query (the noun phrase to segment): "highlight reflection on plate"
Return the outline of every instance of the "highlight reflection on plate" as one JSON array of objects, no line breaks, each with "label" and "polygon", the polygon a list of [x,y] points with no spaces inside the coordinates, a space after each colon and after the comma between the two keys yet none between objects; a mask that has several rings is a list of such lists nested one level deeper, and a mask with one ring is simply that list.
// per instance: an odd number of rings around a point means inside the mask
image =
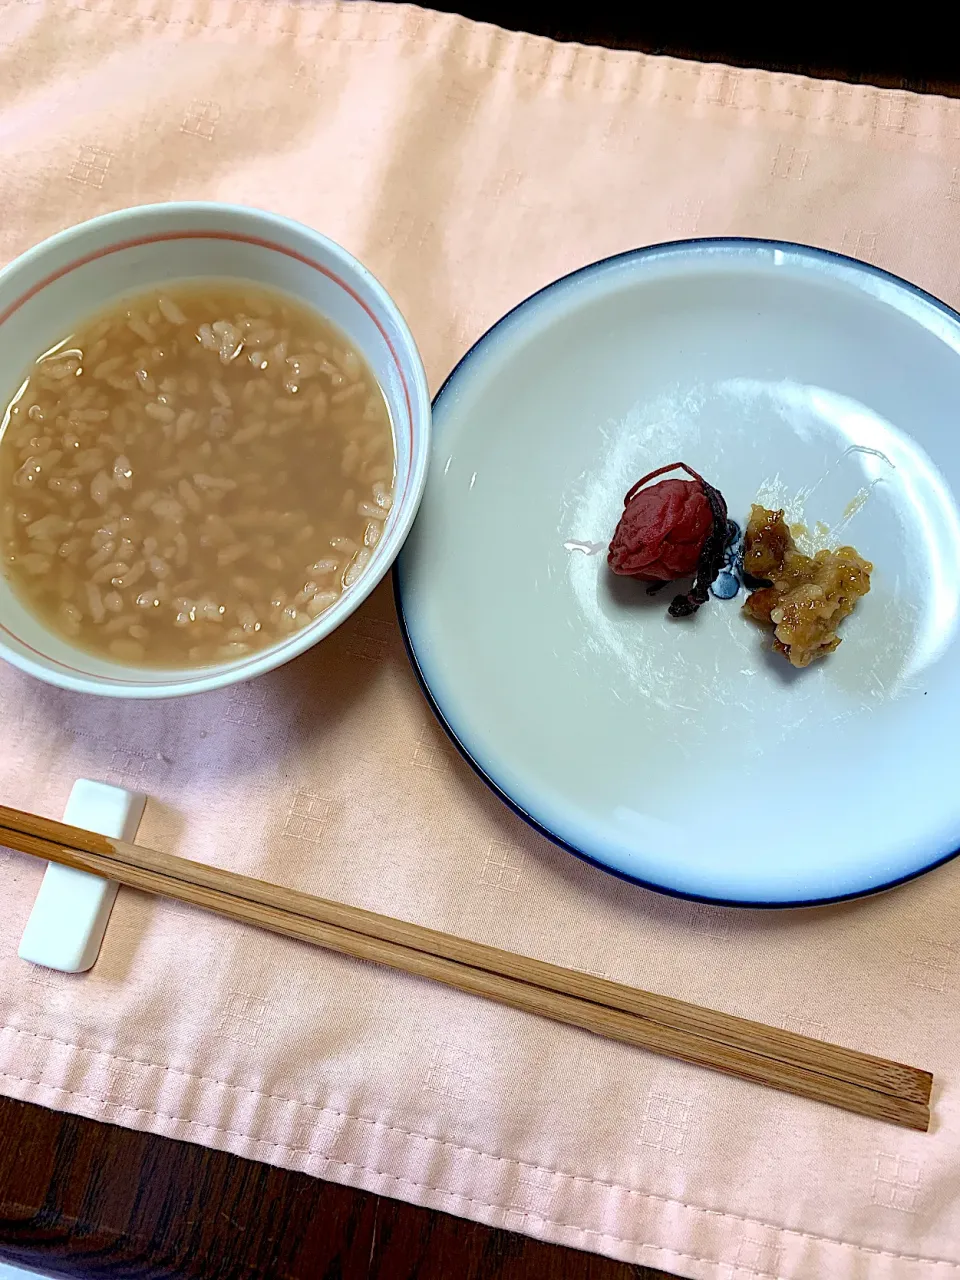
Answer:
[{"label": "highlight reflection on plate", "polygon": [[[443,722],[479,771],[511,803],[555,840],[622,875],[667,891],[744,904],[799,904],[868,892],[921,872],[960,846],[960,794],[950,741],[960,708],[960,519],[954,494],[960,486],[960,317],[912,286],[852,260],[800,246],[737,240],[685,242],[636,251],[586,268],[529,299],[484,336],[455,370],[436,401],[434,460],[420,516],[396,567],[398,598],[414,662]],[[769,636],[741,617],[742,598],[710,601],[693,620],[668,619],[667,599],[610,574],[604,554],[630,484],[654,467],[681,459],[722,490],[734,518],[743,523],[753,501],[783,507],[816,545],[851,543],[874,564],[873,589],[842,627],[843,645],[825,661],[798,673],[769,649]]]}]

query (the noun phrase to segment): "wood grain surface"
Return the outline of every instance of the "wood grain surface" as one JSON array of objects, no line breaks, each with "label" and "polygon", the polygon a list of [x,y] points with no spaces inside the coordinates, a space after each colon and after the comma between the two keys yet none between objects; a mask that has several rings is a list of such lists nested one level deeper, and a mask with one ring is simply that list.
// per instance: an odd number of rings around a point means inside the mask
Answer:
[{"label": "wood grain surface", "polygon": [[[217,1152],[0,1099],[0,1256],[12,1263],[87,1280],[118,1276],[258,1280],[585,1280],[667,1280],[665,1273],[567,1249]],[[726,7],[695,17],[688,6],[594,3],[584,7],[537,3],[440,2],[433,7],[557,38],[692,58],[960,96],[960,67],[951,43],[924,21],[823,23],[814,19],[781,23],[731,14]]]}]

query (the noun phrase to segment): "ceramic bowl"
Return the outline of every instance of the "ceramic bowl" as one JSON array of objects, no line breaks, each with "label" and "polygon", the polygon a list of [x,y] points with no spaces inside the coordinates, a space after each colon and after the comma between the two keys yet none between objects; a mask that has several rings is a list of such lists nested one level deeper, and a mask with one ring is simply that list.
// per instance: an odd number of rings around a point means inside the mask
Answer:
[{"label": "ceramic bowl", "polygon": [[130,667],[88,654],[51,632],[23,605],[0,574],[0,656],[40,679],[74,690],[114,696],[148,698],[170,697],[215,688],[251,678],[286,662],[328,635],[361,604],[389,569],[413,522],[425,483],[429,451],[431,413],[426,379],[416,345],[395,303],[365,267],[341,247],[310,228],[264,211],[213,203],[174,203],[133,208],[102,216],[58,234],[31,249],[0,272],[0,398],[7,402],[34,358],[78,322],[122,296],[161,284],[203,277],[229,277],[280,290],[314,307],[338,326],[365,356],[383,390],[392,420],[396,450],[395,500],[383,535],[367,568],[326,613],[287,639],[239,661],[191,670]]}]

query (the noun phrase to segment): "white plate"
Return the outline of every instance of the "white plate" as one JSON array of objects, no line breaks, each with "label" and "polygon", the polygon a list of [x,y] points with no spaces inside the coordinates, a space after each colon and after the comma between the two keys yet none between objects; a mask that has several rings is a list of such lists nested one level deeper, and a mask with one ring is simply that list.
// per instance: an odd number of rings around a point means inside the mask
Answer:
[{"label": "white plate", "polygon": [[[960,846],[960,772],[955,745],[960,699],[960,519],[954,494],[960,486],[960,316],[916,288],[863,264],[815,249],[760,241],[703,240],[643,249],[587,267],[528,299],[484,336],[455,370],[435,402],[435,441],[426,497],[397,569],[398,597],[412,655],[441,720],[478,771],[516,809],[557,842],[621,875],[670,892],[741,904],[805,904],[875,891],[930,868]],[[710,600],[693,619],[672,621],[665,615],[671,592],[647,599],[642,585],[610,574],[604,554],[630,485],[649,470],[677,459],[688,463],[725,494],[732,517],[743,524],[753,500],[787,507],[789,519],[828,526],[833,544],[850,542],[875,565],[873,589],[843,626],[840,650],[807,670],[795,671],[769,648],[770,635],[744,620],[737,600]]]}]

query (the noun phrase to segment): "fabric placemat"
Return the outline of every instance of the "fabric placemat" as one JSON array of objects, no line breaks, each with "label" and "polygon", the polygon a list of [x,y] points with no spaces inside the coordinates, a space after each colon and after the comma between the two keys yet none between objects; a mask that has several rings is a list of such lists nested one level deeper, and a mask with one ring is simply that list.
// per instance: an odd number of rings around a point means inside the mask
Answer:
[{"label": "fabric placemat", "polygon": [[[930,1068],[937,1076],[932,1133],[920,1136],[741,1083],[138,894],[121,890],[99,962],[89,975],[65,976],[19,963],[15,951],[43,869],[28,858],[0,851],[0,1089],[13,1097],[226,1150],[571,1245],[697,1277],[890,1277],[929,1280],[960,1274],[960,1008],[960,864],[883,896],[815,911],[738,912],[659,897],[582,864],[535,835],[481,786],[435,724],[405,659],[387,583],[344,628],[294,664],[242,687],[176,702],[135,705],[56,692],[4,666],[0,673],[0,799],[57,817],[77,775],[149,792],[143,843]],[[106,210],[159,199],[214,198],[265,206],[314,225],[352,250],[380,276],[409,318],[434,388],[468,345],[508,307],[561,273],[633,245],[694,235],[761,234],[843,250],[897,271],[953,303],[960,303],[960,102],[554,43],[408,7],[209,0],[5,0],[0,9],[0,257],[5,261],[52,231]]]}]

